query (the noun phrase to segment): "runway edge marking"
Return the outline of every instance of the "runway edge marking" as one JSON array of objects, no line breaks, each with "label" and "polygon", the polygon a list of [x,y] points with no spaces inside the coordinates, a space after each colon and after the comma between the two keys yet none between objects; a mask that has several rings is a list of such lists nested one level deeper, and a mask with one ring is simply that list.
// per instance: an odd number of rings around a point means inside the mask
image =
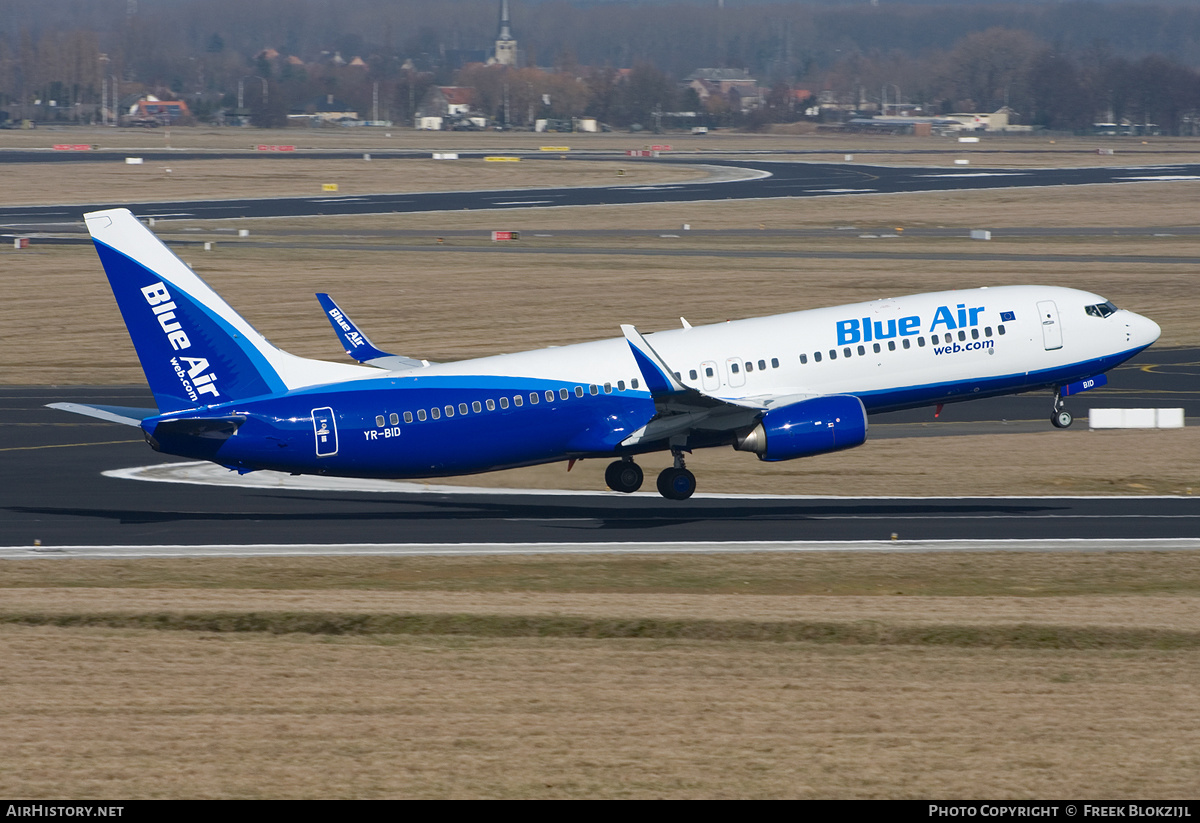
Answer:
[{"label": "runway edge marking", "polygon": [[1200,538],[1140,539],[981,540],[867,541],[701,541],[660,543],[612,542],[577,544],[568,543],[324,544],[274,544],[152,545],[0,547],[0,559],[119,557],[221,557],[275,556],[282,557],[317,556],[437,556],[559,554],[687,554],[785,552],[807,553],[845,551],[902,552],[914,553],[955,551],[1021,551],[1028,552],[1051,551],[1093,552],[1104,551],[1200,551]]}]

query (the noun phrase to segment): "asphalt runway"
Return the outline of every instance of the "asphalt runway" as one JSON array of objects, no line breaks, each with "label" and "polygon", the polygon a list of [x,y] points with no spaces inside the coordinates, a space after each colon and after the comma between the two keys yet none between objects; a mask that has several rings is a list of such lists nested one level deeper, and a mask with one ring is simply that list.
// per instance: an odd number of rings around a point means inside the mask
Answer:
[{"label": "asphalt runway", "polygon": [[[46,403],[68,401],[151,407],[153,403],[144,387],[9,387],[0,390],[0,547],[24,547],[0,556],[23,556],[40,540],[42,553],[66,546],[226,546],[228,551],[271,553],[281,544],[295,544],[308,553],[393,545],[399,553],[463,551],[462,545],[491,546],[493,551],[578,550],[753,550],[848,545],[847,541],[889,541],[894,533],[902,540],[893,546],[912,550],[915,541],[1176,540],[1200,537],[1200,498],[1013,498],[879,499],[698,496],[683,502],[668,502],[653,494],[575,493],[495,493],[468,491],[383,492],[305,488],[256,488],[138,481],[105,476],[103,471],[183,461],[153,453],[136,430],[45,408]],[[1110,386],[1069,402],[1080,419],[1088,406],[1184,406],[1189,417],[1200,417],[1200,349],[1151,350],[1110,374]],[[873,416],[871,438],[1048,430],[1049,400],[1047,396],[1015,396],[948,405],[937,422],[930,408]]]},{"label": "asphalt runway", "polygon": [[[1200,180],[1200,163],[1145,167],[1042,169],[922,168],[798,162],[785,160],[740,159],[734,160],[685,159],[680,161],[658,159],[652,162],[679,162],[737,171],[739,179],[643,186],[622,186],[470,191],[248,199],[159,201],[123,204],[140,217],[171,219],[223,219],[509,209],[537,207],[615,205],[943,191],[956,191],[1161,181]],[[85,212],[110,208],[112,203],[0,207],[0,226],[21,230],[45,229],[78,223]],[[642,162],[623,157],[620,162]]]}]

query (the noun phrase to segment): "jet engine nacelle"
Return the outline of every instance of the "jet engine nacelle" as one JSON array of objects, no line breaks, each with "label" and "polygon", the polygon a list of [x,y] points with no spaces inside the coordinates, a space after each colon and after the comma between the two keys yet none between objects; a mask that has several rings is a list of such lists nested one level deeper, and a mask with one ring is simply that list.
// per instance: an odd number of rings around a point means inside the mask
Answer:
[{"label": "jet engine nacelle", "polygon": [[866,441],[867,423],[865,408],[857,397],[848,395],[833,395],[813,398],[768,411],[755,428],[745,435],[739,435],[734,444],[734,449],[755,452],[762,461],[778,461],[833,452],[858,446]]}]

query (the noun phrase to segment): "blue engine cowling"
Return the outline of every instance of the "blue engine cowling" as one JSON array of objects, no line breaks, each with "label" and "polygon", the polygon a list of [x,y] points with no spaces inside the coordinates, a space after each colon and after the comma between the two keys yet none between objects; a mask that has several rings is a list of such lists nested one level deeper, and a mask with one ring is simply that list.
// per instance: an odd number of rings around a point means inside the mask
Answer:
[{"label": "blue engine cowling", "polygon": [[754,452],[764,461],[778,461],[833,452],[858,446],[866,441],[867,420],[864,406],[858,398],[850,395],[833,395],[813,398],[768,411],[753,430],[737,438],[734,445],[735,449]]}]

